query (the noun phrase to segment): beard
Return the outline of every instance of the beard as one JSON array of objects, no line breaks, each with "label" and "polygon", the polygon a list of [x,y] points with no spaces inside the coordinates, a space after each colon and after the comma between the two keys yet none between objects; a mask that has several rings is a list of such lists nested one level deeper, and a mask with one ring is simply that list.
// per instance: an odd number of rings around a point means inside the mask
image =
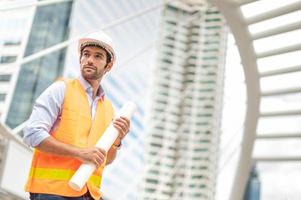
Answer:
[{"label": "beard", "polygon": [[81,73],[83,77],[87,80],[98,80],[103,76],[103,72],[98,70],[97,67],[89,65],[83,65],[85,66],[81,67]]}]

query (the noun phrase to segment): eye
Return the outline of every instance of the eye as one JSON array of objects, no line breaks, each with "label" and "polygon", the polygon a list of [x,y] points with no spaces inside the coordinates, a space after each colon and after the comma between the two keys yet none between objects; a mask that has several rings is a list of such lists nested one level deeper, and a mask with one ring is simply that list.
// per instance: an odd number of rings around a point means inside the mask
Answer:
[{"label": "eye", "polygon": [[89,53],[88,52],[84,52],[83,55],[83,56],[88,57],[89,55]]},{"label": "eye", "polygon": [[103,55],[101,54],[96,54],[95,57],[97,59],[102,59],[103,57]]}]

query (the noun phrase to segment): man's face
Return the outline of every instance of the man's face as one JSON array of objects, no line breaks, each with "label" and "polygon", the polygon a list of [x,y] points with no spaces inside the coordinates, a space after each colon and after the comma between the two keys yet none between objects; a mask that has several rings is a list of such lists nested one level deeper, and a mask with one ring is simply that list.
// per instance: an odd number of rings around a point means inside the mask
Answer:
[{"label": "man's face", "polygon": [[83,49],[82,54],[80,58],[80,65],[82,76],[87,80],[97,80],[101,78],[105,73],[106,72],[110,70],[111,66],[107,65],[107,56],[106,51],[98,47],[88,46]]}]

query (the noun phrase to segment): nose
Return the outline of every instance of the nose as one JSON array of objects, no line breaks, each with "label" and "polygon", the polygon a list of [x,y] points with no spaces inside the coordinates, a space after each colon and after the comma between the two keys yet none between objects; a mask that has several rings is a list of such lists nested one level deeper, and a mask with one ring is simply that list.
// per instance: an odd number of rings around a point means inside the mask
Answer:
[{"label": "nose", "polygon": [[94,60],[92,56],[89,56],[87,60],[88,64],[93,64],[94,62]]}]

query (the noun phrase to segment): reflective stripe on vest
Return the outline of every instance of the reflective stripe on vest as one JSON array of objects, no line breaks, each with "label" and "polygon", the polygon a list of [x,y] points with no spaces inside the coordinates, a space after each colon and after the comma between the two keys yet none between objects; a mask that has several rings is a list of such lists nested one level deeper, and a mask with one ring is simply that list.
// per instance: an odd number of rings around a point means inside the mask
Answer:
[{"label": "reflective stripe on vest", "polygon": [[[33,178],[33,176],[38,179],[60,180],[64,180],[69,181],[75,172],[76,171],[65,169],[58,169],[40,168],[31,168],[30,171],[29,177],[32,178]],[[92,175],[89,180],[90,181],[95,185],[100,185],[101,179],[101,177],[96,175]]]},{"label": "reflective stripe on vest", "polygon": [[[113,118],[113,109],[111,103],[105,98],[99,101],[98,102],[94,119],[93,121],[91,117],[91,112],[86,93],[78,79],[65,81],[66,85],[64,101],[62,108],[61,117],[60,121],[55,130],[51,134],[55,139],[64,143],[81,148],[90,147],[94,146],[101,136]],[[102,171],[105,165],[105,163],[95,171],[88,181],[85,187],[80,191],[76,191],[69,187],[68,182],[72,176],[81,164],[81,162],[74,158],[47,153],[37,150],[35,150],[30,171],[29,178],[26,185],[25,190],[34,193],[45,193],[73,197],[80,196],[89,191],[93,198],[98,199],[101,197],[100,188]]]}]

